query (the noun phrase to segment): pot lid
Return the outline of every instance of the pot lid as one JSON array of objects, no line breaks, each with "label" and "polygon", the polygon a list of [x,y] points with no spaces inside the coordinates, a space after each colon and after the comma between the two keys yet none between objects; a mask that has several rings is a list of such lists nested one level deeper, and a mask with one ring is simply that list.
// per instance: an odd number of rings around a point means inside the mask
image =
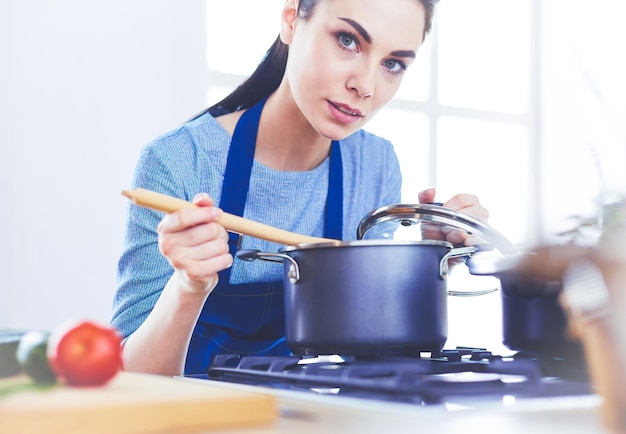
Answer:
[{"label": "pot lid", "polygon": [[499,232],[487,224],[478,219],[451,209],[432,204],[395,204],[382,207],[368,213],[361,221],[357,229],[357,239],[410,239],[414,240],[433,239],[445,239],[444,235],[456,230],[460,230],[471,236],[479,238],[479,243],[489,244],[503,254],[517,254],[517,250],[510,241]]}]

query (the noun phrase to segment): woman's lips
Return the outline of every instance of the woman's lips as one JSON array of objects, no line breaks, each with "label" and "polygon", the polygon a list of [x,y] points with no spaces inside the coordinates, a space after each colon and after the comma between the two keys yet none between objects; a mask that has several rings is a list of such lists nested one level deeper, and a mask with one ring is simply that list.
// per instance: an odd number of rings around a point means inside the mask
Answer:
[{"label": "woman's lips", "polygon": [[350,124],[355,122],[364,116],[363,115],[360,110],[356,109],[344,104],[334,103],[328,100],[328,105],[330,113],[336,120],[344,124]]}]

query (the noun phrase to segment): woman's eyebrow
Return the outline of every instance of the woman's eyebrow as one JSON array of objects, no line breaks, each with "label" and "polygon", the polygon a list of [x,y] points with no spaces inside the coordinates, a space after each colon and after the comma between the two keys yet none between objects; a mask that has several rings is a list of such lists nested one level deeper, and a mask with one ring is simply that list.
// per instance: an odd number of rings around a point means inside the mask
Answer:
[{"label": "woman's eyebrow", "polygon": [[415,58],[416,56],[416,52],[412,50],[397,50],[390,53],[394,56],[410,58]]},{"label": "woman's eyebrow", "polygon": [[[344,18],[340,17],[339,19],[347,23],[353,27],[361,36],[368,44],[372,42],[372,39],[368,32],[357,22],[355,20],[348,18]],[[392,55],[400,57],[415,58],[416,56],[416,52],[412,50],[396,50],[391,53]]]},{"label": "woman's eyebrow", "polygon": [[341,20],[351,25],[361,36],[367,43],[371,43],[371,38],[368,32],[357,22],[349,18],[338,18]]}]

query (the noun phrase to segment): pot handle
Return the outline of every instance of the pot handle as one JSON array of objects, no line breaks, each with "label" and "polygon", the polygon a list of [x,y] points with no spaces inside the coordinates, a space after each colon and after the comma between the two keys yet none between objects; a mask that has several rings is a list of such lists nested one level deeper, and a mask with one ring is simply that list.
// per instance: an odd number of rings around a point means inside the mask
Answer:
[{"label": "pot handle", "polygon": [[439,272],[440,276],[443,280],[446,280],[449,274],[449,267],[448,260],[453,258],[469,256],[479,251],[481,249],[477,246],[468,246],[466,247],[454,248],[444,255],[440,262]]},{"label": "pot handle", "polygon": [[262,252],[258,250],[249,250],[244,249],[237,251],[236,256],[238,258],[247,261],[261,260],[271,262],[278,262],[282,263],[285,259],[290,262],[288,274],[289,279],[292,284],[297,283],[300,279],[300,274],[299,267],[295,259],[285,253],[273,252]]},{"label": "pot handle", "polygon": [[481,296],[484,295],[492,293],[498,291],[499,287],[492,287],[494,288],[483,289],[485,290],[467,291],[453,291],[455,290],[448,291],[448,296],[467,297]]},{"label": "pot handle", "polygon": [[[447,253],[440,261],[440,275],[443,280],[446,280],[449,274],[449,265],[448,260],[453,258],[462,257],[469,257],[476,252],[492,250],[493,246],[486,244],[479,244],[477,245],[458,248],[454,248]],[[497,291],[499,288],[491,288],[486,290],[474,291],[448,291],[448,295],[450,296],[469,297],[485,295]]]}]

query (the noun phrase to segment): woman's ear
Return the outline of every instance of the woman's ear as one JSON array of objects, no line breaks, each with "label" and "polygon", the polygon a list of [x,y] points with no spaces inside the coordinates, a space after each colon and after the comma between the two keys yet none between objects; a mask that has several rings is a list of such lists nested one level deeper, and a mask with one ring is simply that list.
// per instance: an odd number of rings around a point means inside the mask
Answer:
[{"label": "woman's ear", "polygon": [[298,17],[298,0],[286,0],[286,1],[281,14],[281,25],[280,36],[281,40],[284,44],[288,45],[292,42],[295,29],[295,25]]}]

